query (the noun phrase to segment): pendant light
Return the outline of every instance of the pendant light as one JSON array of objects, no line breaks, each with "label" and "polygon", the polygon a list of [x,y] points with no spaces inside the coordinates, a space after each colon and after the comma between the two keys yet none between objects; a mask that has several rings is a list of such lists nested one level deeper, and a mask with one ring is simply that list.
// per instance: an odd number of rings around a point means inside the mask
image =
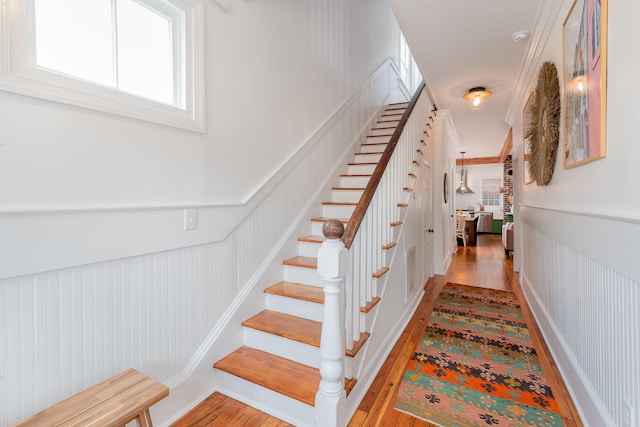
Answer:
[{"label": "pendant light", "polygon": [[482,100],[491,96],[491,92],[487,91],[485,87],[479,87],[473,87],[462,97],[466,100],[472,101],[473,109],[477,109],[482,101]]},{"label": "pendant light", "polygon": [[462,156],[461,163],[461,175],[460,186],[456,189],[456,193],[463,194],[471,194],[475,193],[467,186],[467,177],[464,168],[464,157],[465,151],[460,152]]}]

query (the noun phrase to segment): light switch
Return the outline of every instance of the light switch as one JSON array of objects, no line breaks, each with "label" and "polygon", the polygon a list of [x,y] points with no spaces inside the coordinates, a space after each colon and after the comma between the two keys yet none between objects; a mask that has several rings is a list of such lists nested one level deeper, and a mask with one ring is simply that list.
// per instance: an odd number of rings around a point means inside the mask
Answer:
[{"label": "light switch", "polygon": [[197,213],[197,209],[185,209],[184,212],[184,229],[187,230],[192,230],[197,228],[198,222]]}]

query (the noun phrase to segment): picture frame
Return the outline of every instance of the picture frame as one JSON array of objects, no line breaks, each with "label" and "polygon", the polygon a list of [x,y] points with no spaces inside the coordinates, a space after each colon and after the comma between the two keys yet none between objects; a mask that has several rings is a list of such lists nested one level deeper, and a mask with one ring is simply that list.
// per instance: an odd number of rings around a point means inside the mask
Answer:
[{"label": "picture frame", "polygon": [[[523,131],[522,157],[523,159],[523,183],[526,185],[532,183],[534,180],[531,174],[530,167],[531,150],[530,141],[526,135],[526,131]],[[533,95],[533,93],[530,93],[523,109],[523,130],[527,130],[531,122],[531,110]]]},{"label": "picture frame", "polygon": [[607,81],[607,22],[608,0],[575,0],[563,24],[563,74],[562,78],[564,90],[563,103],[564,122],[563,157],[563,168],[572,168],[606,156],[606,103]]}]

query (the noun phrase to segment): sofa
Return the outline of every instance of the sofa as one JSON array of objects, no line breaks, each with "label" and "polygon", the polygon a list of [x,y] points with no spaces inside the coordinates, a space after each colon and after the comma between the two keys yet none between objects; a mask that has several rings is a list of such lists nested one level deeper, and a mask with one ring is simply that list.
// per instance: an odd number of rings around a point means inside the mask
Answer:
[{"label": "sofa", "polygon": [[508,257],[510,251],[513,255],[514,245],[514,222],[508,222],[502,225],[502,242],[505,251],[505,255]]}]

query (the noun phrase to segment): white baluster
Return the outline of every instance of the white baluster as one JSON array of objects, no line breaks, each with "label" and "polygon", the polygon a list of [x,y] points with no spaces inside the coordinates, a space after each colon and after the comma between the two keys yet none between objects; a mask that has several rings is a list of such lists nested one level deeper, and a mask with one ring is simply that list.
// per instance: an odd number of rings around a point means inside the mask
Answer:
[{"label": "white baluster", "polygon": [[320,368],[321,380],[315,401],[315,425],[321,427],[332,427],[344,424],[346,396],[344,378],[344,359],[345,355],[344,324],[344,300],[342,296],[348,264],[348,252],[340,238],[345,230],[340,220],[327,220],[323,226],[323,233],[326,239],[318,251],[317,270],[325,283],[324,288],[325,299],[320,348],[321,358]]}]

